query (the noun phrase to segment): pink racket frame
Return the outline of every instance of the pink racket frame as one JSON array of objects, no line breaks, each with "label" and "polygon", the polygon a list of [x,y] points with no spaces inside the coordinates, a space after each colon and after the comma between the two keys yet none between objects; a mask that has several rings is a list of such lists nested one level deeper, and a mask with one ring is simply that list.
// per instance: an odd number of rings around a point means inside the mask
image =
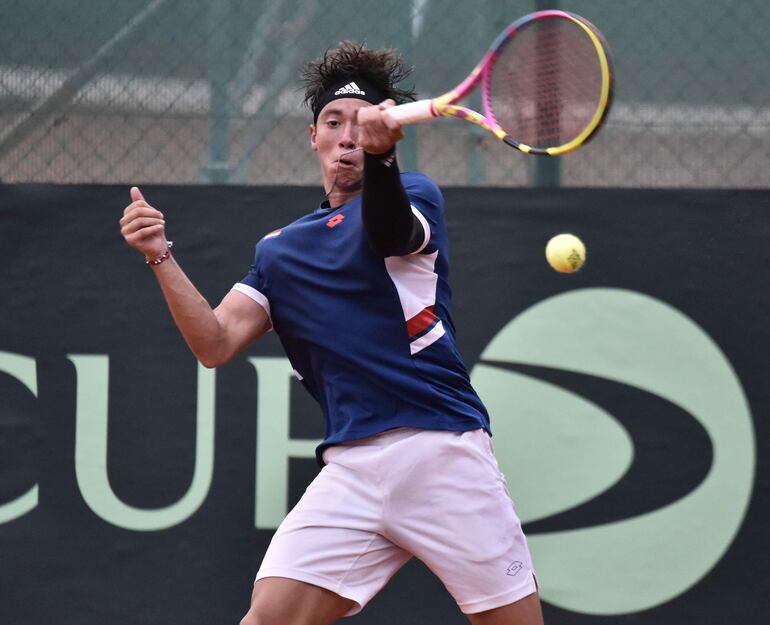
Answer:
[{"label": "pink racket frame", "polygon": [[[388,113],[402,124],[412,124],[430,120],[440,116],[460,118],[480,126],[508,145],[528,154],[557,156],[572,151],[587,141],[598,129],[610,105],[612,93],[612,78],[611,63],[608,52],[596,30],[589,22],[573,14],[557,10],[546,10],[525,15],[512,23],[500,33],[482,59],[465,80],[452,90],[441,96],[400,105],[388,109]],[[516,141],[498,124],[492,108],[489,90],[489,78],[498,56],[503,48],[518,31],[539,20],[555,18],[569,20],[584,29],[596,48],[602,74],[602,91],[596,114],[580,135],[564,145],[545,149],[533,147]],[[482,86],[482,102],[484,115],[456,103],[473,91],[480,81]]]}]

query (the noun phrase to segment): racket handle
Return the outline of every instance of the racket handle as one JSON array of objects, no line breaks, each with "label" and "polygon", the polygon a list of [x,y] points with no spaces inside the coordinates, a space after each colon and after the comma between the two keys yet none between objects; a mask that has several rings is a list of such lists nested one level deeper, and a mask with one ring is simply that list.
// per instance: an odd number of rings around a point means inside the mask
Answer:
[{"label": "racket handle", "polygon": [[433,119],[437,114],[430,99],[421,100],[407,103],[388,108],[386,112],[403,125],[412,124]]}]

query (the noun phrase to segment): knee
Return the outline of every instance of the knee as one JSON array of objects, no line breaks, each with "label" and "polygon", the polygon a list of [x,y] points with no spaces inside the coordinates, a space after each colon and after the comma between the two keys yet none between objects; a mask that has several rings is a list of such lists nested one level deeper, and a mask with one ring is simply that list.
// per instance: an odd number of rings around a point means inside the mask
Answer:
[{"label": "knee", "polygon": [[266,625],[267,621],[265,621],[261,618],[258,615],[253,609],[250,609],[248,613],[243,617],[239,624],[240,625]]},{"label": "knee", "polygon": [[248,613],[241,619],[239,625],[262,625],[268,622],[260,618],[256,612],[251,608]]}]

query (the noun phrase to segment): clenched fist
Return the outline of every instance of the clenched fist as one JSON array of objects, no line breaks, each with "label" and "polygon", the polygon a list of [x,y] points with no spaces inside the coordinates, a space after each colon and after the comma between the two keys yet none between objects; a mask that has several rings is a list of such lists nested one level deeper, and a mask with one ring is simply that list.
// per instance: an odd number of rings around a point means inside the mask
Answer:
[{"label": "clenched fist", "polygon": [[153,260],[164,254],[168,248],[168,243],[165,236],[165,223],[163,214],[148,204],[137,187],[131,187],[130,192],[132,202],[125,208],[123,216],[120,220],[121,232],[127,244],[142,253],[147,260]]},{"label": "clenched fist", "polygon": [[359,108],[357,113],[358,131],[358,143],[368,154],[380,155],[388,152],[405,136],[401,124],[385,112],[396,104],[393,100],[388,99],[378,105],[366,106]]}]

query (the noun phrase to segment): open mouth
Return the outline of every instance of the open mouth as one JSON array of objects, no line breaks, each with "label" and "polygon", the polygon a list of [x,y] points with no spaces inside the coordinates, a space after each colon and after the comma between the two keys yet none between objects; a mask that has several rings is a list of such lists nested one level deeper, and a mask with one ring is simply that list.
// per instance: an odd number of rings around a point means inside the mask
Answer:
[{"label": "open mouth", "polygon": [[359,167],[361,163],[360,152],[363,149],[359,147],[347,152],[341,153],[336,161],[337,167],[350,168],[355,168]]}]

